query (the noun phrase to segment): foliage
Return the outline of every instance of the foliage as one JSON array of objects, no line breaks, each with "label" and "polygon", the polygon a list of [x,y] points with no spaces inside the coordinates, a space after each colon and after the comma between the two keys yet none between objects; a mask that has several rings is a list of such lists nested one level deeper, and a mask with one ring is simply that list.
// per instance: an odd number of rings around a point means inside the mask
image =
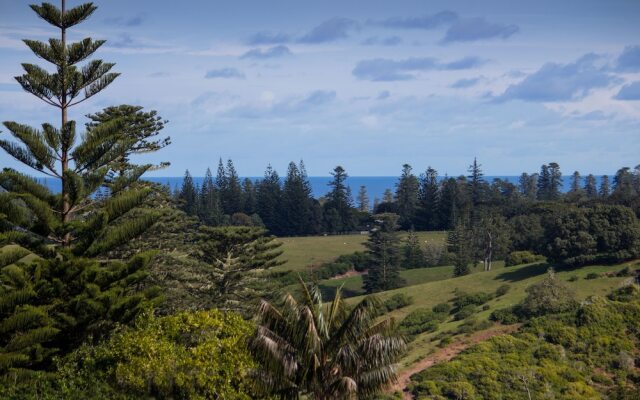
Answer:
[{"label": "foliage", "polygon": [[13,205],[9,213],[6,205],[2,207],[11,223],[39,238],[73,250],[76,255],[92,256],[101,254],[136,237],[153,223],[155,215],[151,210],[144,214],[138,213],[134,219],[130,214],[151,194],[149,189],[136,184],[142,174],[156,167],[150,164],[134,165],[129,162],[129,156],[138,153],[156,151],[169,143],[168,139],[154,140],[165,123],[153,112],[142,112],[141,107],[127,106],[111,107],[90,116],[84,134],[76,134],[76,122],[67,118],[69,108],[92,97],[107,87],[119,74],[110,72],[114,64],[95,59],[79,66],[106,42],[87,38],[75,43],[66,43],[66,30],[90,17],[96,8],[91,2],[64,11],[48,3],[30,6],[37,15],[59,30],[62,39],[50,39],[48,43],[32,40],[25,40],[26,45],[39,57],[54,65],[55,72],[51,73],[33,64],[23,64],[26,73],[15,78],[24,90],[60,110],[61,121],[59,128],[45,122],[40,130],[15,122],[5,121],[4,125],[17,142],[0,139],[0,147],[23,164],[59,182],[61,191],[58,195],[14,169],[6,168],[0,173],[0,185],[6,192],[0,194],[0,202]]},{"label": "foliage", "polygon": [[429,309],[425,308],[421,308],[413,311],[406,316],[402,321],[399,326],[400,331],[407,336],[411,338],[421,333],[435,331],[438,327],[439,323],[446,319],[446,314],[436,313]]},{"label": "foliage", "polygon": [[432,307],[432,311],[435,313],[444,314],[448,314],[451,310],[452,309],[451,305],[448,304],[450,303],[439,303]]},{"label": "foliage", "polygon": [[510,253],[505,259],[505,266],[511,266],[525,264],[533,263],[543,261],[545,260],[544,256],[534,254],[529,251],[515,251]]},{"label": "foliage", "polygon": [[491,321],[495,321],[507,325],[518,323],[520,319],[517,308],[513,307],[507,307],[509,308],[504,308],[496,310],[492,312],[489,318]]},{"label": "foliage", "polygon": [[108,341],[97,346],[85,345],[66,358],[61,367],[61,378],[67,380],[74,378],[91,382],[91,376],[98,375],[116,391],[136,397],[195,399],[223,398],[228,399],[250,399],[248,373],[254,365],[245,343],[253,331],[253,327],[236,314],[210,310],[195,312],[183,312],[175,315],[159,318],[148,315],[138,321],[135,327],[117,330]]},{"label": "foliage", "polygon": [[403,247],[403,255],[402,266],[407,269],[424,267],[425,263],[425,258],[423,250],[421,249],[419,241],[415,231],[411,230],[408,234]]},{"label": "foliage", "polygon": [[228,310],[248,312],[258,298],[263,297],[269,292],[269,281],[268,270],[283,263],[276,259],[283,253],[279,248],[282,243],[275,241],[274,237],[266,235],[266,230],[259,228],[241,226],[233,227],[209,227],[203,226],[200,231],[199,258],[207,264],[206,274],[208,278],[209,292],[218,308]]},{"label": "foliage", "polygon": [[[518,399],[525,398],[544,398],[550,395],[559,399],[633,398],[622,395],[621,387],[634,388],[638,377],[634,369],[625,369],[624,365],[631,366],[634,362],[628,355],[638,351],[636,335],[620,335],[625,331],[636,331],[640,318],[640,304],[636,298],[627,303],[610,302],[597,298],[593,299],[568,314],[557,315],[553,314],[532,320],[515,334],[498,336],[470,348],[450,362],[438,364],[413,376],[410,388],[416,398],[428,398],[440,396],[448,398]],[[460,397],[460,388],[466,388],[466,397]]]},{"label": "foliage", "polygon": [[100,339],[117,323],[129,323],[143,310],[159,301],[158,291],[153,289],[132,291],[146,276],[144,270],[151,258],[151,254],[140,254],[126,263],[112,261],[104,263],[93,260],[70,256],[41,260],[26,265],[22,264],[5,266],[0,272],[0,332],[0,373],[4,378],[19,379],[29,376],[29,371],[52,368],[52,357],[67,354],[88,339]]},{"label": "foliage", "polygon": [[384,306],[388,312],[405,307],[411,305],[414,301],[413,297],[407,295],[403,293],[397,293],[392,296],[383,302]]},{"label": "foliage", "polygon": [[547,277],[538,283],[528,287],[526,290],[527,296],[523,301],[521,307],[522,313],[526,316],[538,316],[555,313],[567,312],[576,307],[575,293],[562,282],[556,278],[553,269],[549,269]]},{"label": "foliage", "polygon": [[511,287],[511,286],[507,284],[503,284],[496,289],[495,296],[498,297],[504,296],[504,295],[508,293]]},{"label": "foliage", "polygon": [[453,300],[453,304],[456,309],[461,309],[466,306],[471,305],[478,306],[484,304],[492,299],[492,295],[488,293],[480,292],[474,293],[470,293],[458,292]]},{"label": "foliage", "polygon": [[399,287],[404,283],[399,274],[400,264],[399,240],[396,230],[397,215],[393,214],[379,214],[375,216],[376,222],[376,226],[370,233],[369,238],[365,245],[370,259],[368,271],[367,275],[363,279],[363,286],[367,293],[371,293],[393,289]]},{"label": "foliage", "polygon": [[319,289],[315,286],[309,287],[301,282],[303,296],[298,302],[291,294],[285,295],[280,307],[263,300],[258,317],[258,330],[251,343],[252,351],[260,366],[254,377],[258,386],[268,394],[281,398],[297,398],[302,394],[314,399],[370,397],[378,393],[396,377],[394,365],[405,350],[404,341],[394,333],[394,321],[386,319],[376,323],[375,320],[381,303],[373,297],[366,298],[349,311],[339,291],[330,305],[323,305]]}]

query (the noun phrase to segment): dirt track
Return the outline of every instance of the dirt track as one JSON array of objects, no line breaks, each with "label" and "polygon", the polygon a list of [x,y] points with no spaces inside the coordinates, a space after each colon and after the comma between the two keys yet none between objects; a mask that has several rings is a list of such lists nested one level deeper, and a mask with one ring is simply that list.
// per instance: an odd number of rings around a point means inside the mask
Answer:
[{"label": "dirt track", "polygon": [[476,332],[469,336],[454,342],[444,348],[440,349],[414,364],[411,367],[400,372],[397,383],[390,388],[389,392],[403,391],[403,397],[408,400],[413,399],[411,395],[406,389],[412,375],[428,368],[438,363],[452,359],[466,348],[495,336],[514,332],[518,329],[519,325],[499,325],[487,330]]}]

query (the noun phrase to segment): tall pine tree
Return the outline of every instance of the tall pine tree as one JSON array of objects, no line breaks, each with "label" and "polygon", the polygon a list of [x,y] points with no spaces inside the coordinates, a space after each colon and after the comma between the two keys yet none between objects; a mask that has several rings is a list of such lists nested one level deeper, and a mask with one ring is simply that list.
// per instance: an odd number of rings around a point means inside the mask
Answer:
[{"label": "tall pine tree", "polygon": [[0,171],[0,185],[5,191],[0,196],[0,214],[4,214],[4,231],[0,236],[0,244],[15,243],[28,247],[44,257],[27,264],[1,263],[0,292],[0,375],[13,381],[29,376],[29,370],[51,368],[53,356],[64,355],[89,338],[98,339],[117,323],[129,322],[157,299],[157,292],[150,290],[131,291],[145,276],[144,267],[148,265],[151,256],[142,253],[127,262],[99,261],[83,257],[103,255],[141,234],[154,223],[157,212],[138,208],[152,193],[150,185],[139,182],[140,176],[155,166],[131,164],[131,154],[160,149],[165,142],[152,140],[164,123],[152,113],[144,114],[137,107],[125,106],[110,108],[91,116],[84,133],[76,134],[76,122],[68,117],[70,108],[93,97],[107,87],[119,75],[110,71],[114,64],[92,59],[81,66],[105,41],[88,38],[72,43],[67,42],[67,30],[88,18],[97,9],[91,2],[67,10],[64,0],[60,9],[49,3],[30,6],[38,16],[59,30],[61,36],[43,42],[25,39],[25,43],[37,56],[54,65],[55,73],[33,64],[22,64],[26,74],[15,78],[25,90],[60,111],[60,126],[44,123],[41,130],[14,122],[4,122],[5,126],[18,142],[0,139],[0,147],[17,160],[39,172],[59,181],[61,193],[53,193],[27,176],[9,168]]},{"label": "tall pine tree", "polygon": [[363,278],[363,287],[367,293],[371,293],[388,290],[400,287],[404,283],[399,273],[401,259],[399,239],[397,231],[397,215],[387,213],[374,215],[375,227],[371,230],[368,241],[365,243],[366,251],[369,259],[368,266],[368,272]]},{"label": "tall pine tree", "polygon": [[414,220],[417,208],[419,187],[419,182],[416,176],[412,172],[412,167],[408,164],[404,164],[401,176],[396,186],[396,196],[397,209],[399,216],[399,224],[402,229],[408,229],[412,224]]},{"label": "tall pine tree", "polygon": [[429,166],[425,172],[420,177],[420,187],[418,197],[418,208],[416,214],[416,228],[420,230],[433,230],[439,228],[438,214],[438,210],[440,198],[440,190],[438,180],[438,171]]}]

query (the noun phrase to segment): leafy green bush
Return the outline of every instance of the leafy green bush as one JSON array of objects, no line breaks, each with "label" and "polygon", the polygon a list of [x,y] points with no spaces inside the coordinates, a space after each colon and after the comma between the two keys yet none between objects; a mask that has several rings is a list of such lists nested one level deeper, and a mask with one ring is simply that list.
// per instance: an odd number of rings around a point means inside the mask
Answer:
[{"label": "leafy green bush", "polygon": [[447,303],[440,303],[434,306],[433,305],[432,311],[435,313],[441,313],[448,314],[451,310],[452,306]]},{"label": "leafy green bush", "polygon": [[413,311],[403,319],[399,326],[400,330],[402,333],[411,337],[419,334],[425,332],[435,331],[437,328],[439,323],[445,316],[435,313],[427,308],[422,308]]},{"label": "leafy green bush", "polygon": [[248,373],[254,364],[245,343],[254,328],[237,314],[211,310],[196,312],[185,312],[162,318],[148,317],[139,321],[135,329],[124,329],[116,332],[109,341],[96,347],[84,346],[69,357],[64,368],[73,371],[71,375],[86,377],[98,372],[103,372],[107,381],[115,388],[138,397],[197,399],[214,398],[237,399],[250,399],[248,387]]},{"label": "leafy green bush", "polygon": [[510,288],[510,285],[506,284],[504,284],[497,288],[495,293],[496,297],[500,297],[504,295],[509,292]]},{"label": "leafy green bush", "polygon": [[454,320],[458,321],[463,320],[473,315],[477,312],[476,310],[476,306],[472,304],[468,304],[458,310],[454,315]]},{"label": "leafy green bush", "polygon": [[517,323],[520,321],[520,317],[518,316],[514,307],[505,308],[496,310],[492,312],[490,316],[490,320],[498,322],[502,324],[508,325]]},{"label": "leafy green bush", "polygon": [[544,261],[545,257],[541,255],[534,254],[529,251],[514,251],[509,254],[505,259],[505,266],[512,266],[537,262]]},{"label": "leafy green bush", "polygon": [[585,276],[585,279],[588,280],[596,279],[600,277],[600,274],[593,272],[591,272]]},{"label": "leafy green bush", "polygon": [[626,266],[620,270],[616,272],[615,276],[618,277],[626,277],[631,276],[634,274],[630,267],[628,266]]},{"label": "leafy green bush", "polygon": [[637,285],[633,284],[631,285],[627,285],[619,288],[615,290],[607,296],[610,300],[622,302],[629,302],[633,300],[640,300],[640,289]]},{"label": "leafy green bush", "polygon": [[577,275],[574,275],[570,276],[567,280],[570,282],[575,282],[579,280],[579,277]]},{"label": "leafy green bush", "polygon": [[404,293],[399,293],[392,296],[383,303],[387,311],[388,312],[405,307],[414,303],[413,297],[409,296]]},{"label": "leafy green bush", "polygon": [[488,293],[480,292],[469,294],[461,292],[457,294],[453,301],[453,304],[456,310],[462,309],[466,306],[471,305],[479,306],[487,302],[492,299],[492,295]]},{"label": "leafy green bush", "polygon": [[494,324],[488,320],[478,320],[476,317],[472,316],[465,319],[462,324],[458,327],[457,332],[459,334],[466,334],[487,329],[491,327]]},{"label": "leafy green bush", "polygon": [[335,262],[338,263],[350,264],[353,269],[359,272],[365,271],[369,266],[369,262],[370,260],[368,255],[364,252],[353,252],[355,253],[345,255],[341,255],[336,258]]},{"label": "leafy green bush", "polygon": [[522,303],[521,308],[524,315],[529,317],[569,311],[576,307],[577,304],[574,292],[562,282],[556,278],[552,269],[549,269],[548,276],[538,283],[530,286],[526,288],[527,296]]}]

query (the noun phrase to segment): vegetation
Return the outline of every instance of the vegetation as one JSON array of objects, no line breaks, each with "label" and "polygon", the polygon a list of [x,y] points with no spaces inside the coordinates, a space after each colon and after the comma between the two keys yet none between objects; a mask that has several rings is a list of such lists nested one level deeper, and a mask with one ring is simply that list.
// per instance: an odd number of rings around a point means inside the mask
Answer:
[{"label": "vegetation", "polygon": [[286,398],[297,398],[300,394],[316,399],[359,397],[369,397],[381,391],[395,376],[394,364],[405,350],[404,341],[394,333],[394,320],[386,319],[379,322],[375,321],[380,303],[373,297],[366,298],[349,311],[338,292],[331,304],[323,304],[320,292],[316,286],[309,287],[301,282],[303,295],[300,302],[288,293],[283,299],[280,307],[263,301],[258,316],[257,332],[251,343],[252,350],[261,367],[255,374],[256,383],[268,394]]},{"label": "vegetation", "polygon": [[[465,398],[502,399],[539,398],[551,393],[557,398],[604,398],[619,399],[634,398],[638,391],[634,389],[637,373],[632,355],[639,350],[636,334],[621,335],[621,332],[635,332],[640,314],[640,303],[637,296],[613,301],[596,296],[568,312],[554,312],[544,317],[531,319],[517,334],[500,336],[473,347],[452,361],[434,366],[412,377],[411,391],[416,398],[430,398],[437,395],[446,398]],[[628,286],[624,291],[637,292],[635,286]]]}]

